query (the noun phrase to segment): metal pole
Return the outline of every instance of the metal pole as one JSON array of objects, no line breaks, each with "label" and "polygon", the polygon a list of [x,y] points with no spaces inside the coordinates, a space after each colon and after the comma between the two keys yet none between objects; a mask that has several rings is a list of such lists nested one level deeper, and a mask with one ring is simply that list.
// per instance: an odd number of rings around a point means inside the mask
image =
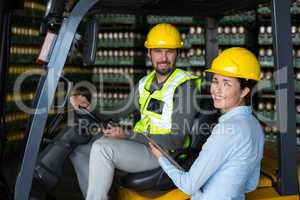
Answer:
[{"label": "metal pole", "polygon": [[218,55],[218,47],[219,49],[218,40],[218,21],[216,18],[208,17],[206,19],[205,39],[206,43],[205,44],[205,52],[206,66],[209,67],[211,66],[211,63],[214,58]]},{"label": "metal pole", "polygon": [[278,191],[282,195],[290,195],[297,194],[298,190],[297,179],[297,166],[296,133],[296,121],[294,85],[294,75],[292,61],[292,51],[291,28],[291,17],[290,12],[291,0],[272,0],[272,13],[273,47],[275,66],[274,70],[276,99],[277,117],[277,124],[279,132],[278,135],[278,158],[279,176],[277,186]]},{"label": "metal pole", "polygon": [[[208,17],[206,18],[205,31],[205,63],[207,68],[209,68],[210,67],[213,60],[218,54],[219,49],[218,38],[218,21],[220,21],[216,18]],[[210,88],[210,83],[212,79],[212,75],[211,73],[207,73],[203,80],[203,86],[202,84],[203,90],[203,95],[206,94],[207,98],[211,100],[211,98],[209,94]]]}]

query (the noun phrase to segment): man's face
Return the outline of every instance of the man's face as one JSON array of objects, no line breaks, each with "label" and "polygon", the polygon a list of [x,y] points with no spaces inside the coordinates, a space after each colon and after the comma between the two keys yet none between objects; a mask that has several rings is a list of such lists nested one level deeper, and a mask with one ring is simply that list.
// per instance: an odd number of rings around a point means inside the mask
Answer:
[{"label": "man's face", "polygon": [[154,68],[158,74],[163,75],[167,75],[171,72],[172,72],[176,62],[177,53],[177,49],[149,49],[148,52],[148,56],[151,61]]}]

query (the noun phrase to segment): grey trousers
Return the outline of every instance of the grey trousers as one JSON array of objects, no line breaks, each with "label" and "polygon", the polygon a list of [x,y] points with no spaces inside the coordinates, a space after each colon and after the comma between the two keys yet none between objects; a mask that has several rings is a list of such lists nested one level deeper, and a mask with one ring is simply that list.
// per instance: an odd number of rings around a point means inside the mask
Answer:
[{"label": "grey trousers", "polygon": [[88,185],[89,165],[90,150],[92,146],[92,144],[95,139],[93,138],[94,139],[87,144],[83,145],[79,145],[70,155],[70,159],[76,173],[80,188],[82,193],[85,198],[86,196]]},{"label": "grey trousers", "polygon": [[104,200],[108,199],[107,195],[111,186],[115,168],[128,172],[139,172],[157,168],[159,164],[156,158],[149,151],[146,145],[141,144],[127,140],[110,139],[110,138],[94,136],[88,144],[78,146],[72,153],[70,156],[71,161],[75,170],[78,180],[80,188],[84,197],[87,197],[88,200]]},{"label": "grey trousers", "polygon": [[93,142],[90,153],[89,170],[88,187],[86,200],[107,200],[109,191],[113,180],[114,172],[115,168],[128,172],[139,172],[153,169],[159,166],[158,160],[153,156],[146,145],[141,144],[127,140],[112,139],[110,138],[103,137]]}]

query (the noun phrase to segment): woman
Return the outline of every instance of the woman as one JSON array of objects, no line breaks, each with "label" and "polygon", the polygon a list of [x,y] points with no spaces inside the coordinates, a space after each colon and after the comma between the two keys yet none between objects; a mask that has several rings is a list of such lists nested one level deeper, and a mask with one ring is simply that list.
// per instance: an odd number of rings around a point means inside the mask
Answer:
[{"label": "woman", "polygon": [[219,122],[213,129],[211,135],[203,146],[199,155],[188,172],[180,171],[175,167],[150,143],[151,151],[159,160],[161,166],[179,189],[190,195],[192,200],[240,200],[245,199],[245,193],[254,190],[258,184],[260,172],[260,164],[263,154],[264,137],[262,129],[259,122],[251,113],[251,109],[248,105],[252,87],[256,81],[260,81],[260,66],[256,58],[251,52],[246,49],[238,47],[233,47],[222,52],[213,62],[211,68],[206,71],[213,74],[212,84],[210,88],[215,107],[222,110],[223,115],[219,118]]}]

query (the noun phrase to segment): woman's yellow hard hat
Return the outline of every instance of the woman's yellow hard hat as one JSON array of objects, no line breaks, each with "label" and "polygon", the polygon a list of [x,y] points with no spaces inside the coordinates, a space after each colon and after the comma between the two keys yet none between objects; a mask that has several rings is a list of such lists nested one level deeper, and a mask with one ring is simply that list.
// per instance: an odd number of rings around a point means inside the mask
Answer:
[{"label": "woman's yellow hard hat", "polygon": [[259,62],[254,54],[248,50],[244,48],[238,47],[232,47],[221,52],[213,61],[210,69],[206,70],[206,72],[210,72],[218,74],[225,76],[241,78],[248,79],[250,79],[258,81],[260,80],[261,73],[260,66]]},{"label": "woman's yellow hard hat", "polygon": [[147,38],[144,44],[145,47],[149,49],[156,48],[169,48],[173,49],[178,48],[182,48],[183,46],[183,42],[182,40],[179,32],[173,25],[165,23],[160,23],[152,28],[149,32],[147,36]]}]

